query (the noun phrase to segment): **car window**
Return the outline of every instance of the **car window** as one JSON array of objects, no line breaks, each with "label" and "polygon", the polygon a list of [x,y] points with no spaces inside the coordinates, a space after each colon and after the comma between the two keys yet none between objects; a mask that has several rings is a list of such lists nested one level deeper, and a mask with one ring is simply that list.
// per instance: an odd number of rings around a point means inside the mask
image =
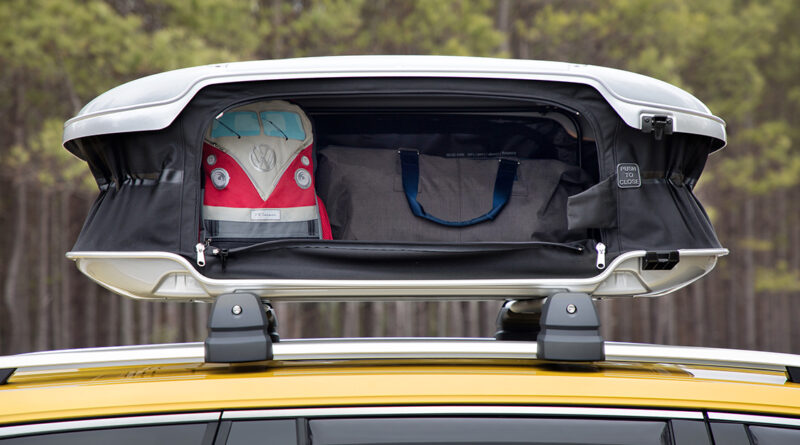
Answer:
[{"label": "car window", "polygon": [[207,427],[216,429],[216,424],[198,423],[194,424],[180,424],[84,430],[32,435],[0,439],[0,445],[47,445],[51,444],[68,445],[103,444],[120,445],[139,445],[143,444],[154,445],[198,445],[203,444]]},{"label": "car window", "polygon": [[708,445],[712,444],[707,427],[704,421],[698,420],[687,420],[673,419],[671,422],[673,439],[675,444]]},{"label": "car window", "polygon": [[520,418],[370,418],[348,419],[321,419],[308,421],[312,445],[316,445],[439,444],[605,444],[625,445],[670,444],[671,440],[667,421],[631,420]]},{"label": "car window", "polygon": [[737,445],[751,445],[744,424],[734,423],[712,422],[711,421],[710,426],[713,436],[714,441],[716,444]]},{"label": "car window", "polygon": [[[216,444],[226,443],[228,445],[293,445],[297,443],[297,432],[296,421],[293,419],[284,419],[280,420],[268,420],[238,421],[234,422],[228,426],[229,422],[225,422],[221,425]],[[227,434],[227,441],[224,439]]]},{"label": "car window", "polygon": [[759,445],[793,445],[800,444],[800,429],[779,427],[755,426],[749,426],[749,431],[754,442]]}]

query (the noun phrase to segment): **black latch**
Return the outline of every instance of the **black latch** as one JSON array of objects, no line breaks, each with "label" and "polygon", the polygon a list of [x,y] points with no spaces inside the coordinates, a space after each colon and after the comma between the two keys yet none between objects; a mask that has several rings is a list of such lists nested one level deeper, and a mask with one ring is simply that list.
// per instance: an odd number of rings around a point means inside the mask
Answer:
[{"label": "black latch", "polygon": [[671,251],[667,252],[646,252],[645,256],[642,259],[642,270],[671,270],[680,260],[678,251]]},{"label": "black latch", "polygon": [[663,115],[655,115],[653,116],[642,116],[642,123],[641,127],[643,132],[648,133],[653,133],[655,140],[661,140],[664,134],[673,134],[673,118]]}]

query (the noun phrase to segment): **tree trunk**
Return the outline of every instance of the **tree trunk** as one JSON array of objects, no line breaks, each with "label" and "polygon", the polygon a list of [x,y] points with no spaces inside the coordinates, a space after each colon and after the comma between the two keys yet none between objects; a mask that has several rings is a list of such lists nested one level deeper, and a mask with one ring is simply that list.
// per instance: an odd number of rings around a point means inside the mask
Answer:
[{"label": "tree trunk", "polygon": [[121,336],[121,345],[130,345],[135,343],[134,327],[133,300],[126,297],[119,296],[118,299],[121,299],[120,310],[121,324],[120,322]]},{"label": "tree trunk", "polygon": [[674,315],[675,299],[679,296],[671,293],[670,295],[659,297],[654,304],[649,305],[657,312],[654,315],[655,321],[655,335],[651,337],[654,343],[661,344],[674,344],[674,330],[675,319]]},{"label": "tree trunk", "polygon": [[359,303],[351,302],[345,302],[344,307],[342,334],[345,337],[356,337],[360,335]]},{"label": "tree trunk", "polygon": [[411,306],[412,303],[405,301],[400,301],[395,303],[395,308],[396,310],[394,319],[395,329],[395,336],[405,337],[412,336],[414,319],[414,312]]},{"label": "tree trunk", "polygon": [[182,332],[183,330],[184,341],[192,342],[201,340],[195,331],[194,314],[194,310],[192,306],[196,303],[187,303],[185,304],[181,304],[182,311],[183,327]]},{"label": "tree trunk", "polygon": [[[74,347],[72,336],[72,316],[73,312],[71,272],[71,262],[61,257],[60,263],[61,275],[61,282],[60,291],[62,304],[60,313],[61,319],[61,328],[58,335],[62,338],[62,347]],[[70,226],[70,194],[68,190],[62,189],[60,196],[61,201],[60,210],[60,222],[59,226],[62,233],[60,247],[60,251],[63,252],[70,250],[69,228]]]},{"label": "tree trunk", "polygon": [[[793,203],[791,212],[789,212],[789,222],[787,231],[789,232],[790,245],[788,262],[790,270],[796,271],[800,270],[800,215],[798,215],[797,204],[800,199],[800,187],[796,187],[787,196],[789,202]],[[800,312],[796,301],[793,301],[793,312],[791,316],[793,320],[790,324],[790,330],[785,334],[788,344],[788,351],[795,353],[800,352],[800,324],[796,321],[800,316]],[[794,297],[793,300],[797,297],[796,293],[790,297]]]},{"label": "tree trunk", "polygon": [[634,318],[632,314],[632,301],[623,299],[615,300],[612,299],[608,302],[613,304],[613,310],[615,322],[614,337],[616,341],[634,341],[633,336],[633,330]]},{"label": "tree trunk", "polygon": [[440,337],[444,337],[448,336],[448,326],[449,322],[448,317],[448,306],[449,306],[447,302],[436,302],[435,305],[437,311],[437,315],[436,336]]},{"label": "tree trunk", "polygon": [[425,337],[429,336],[429,304],[426,302],[414,302],[415,310],[415,319],[413,322],[415,327],[414,336],[421,337]]},{"label": "tree trunk", "polygon": [[85,309],[83,321],[84,331],[84,342],[82,346],[91,347],[98,346],[98,293],[101,287],[93,282],[88,282],[85,298],[85,303],[83,306]]},{"label": "tree trunk", "polygon": [[157,304],[152,304],[152,328],[150,336],[150,341],[156,343],[164,343],[164,323],[162,315],[164,309],[164,305],[159,302],[153,302]]},{"label": "tree trunk", "polygon": [[653,306],[651,299],[646,297],[634,300],[638,314],[636,321],[637,329],[637,333],[635,339],[636,342],[652,343],[653,339],[653,330],[652,326]]},{"label": "tree trunk", "polygon": [[[755,253],[752,247],[745,249],[743,261],[744,271],[742,278],[742,291],[744,306],[743,310],[744,324],[744,344],[746,349],[756,349],[757,345],[757,310],[755,288]],[[755,239],[755,197],[748,194],[744,202],[744,239],[751,242]]]},{"label": "tree trunk", "polygon": [[[27,307],[27,292],[21,293],[19,287],[19,281],[23,267],[25,235],[27,228],[27,189],[28,185],[24,177],[12,179],[12,185],[16,200],[16,215],[14,228],[11,234],[12,244],[12,250],[6,270],[6,275],[4,287],[4,299],[7,309],[7,320],[9,324],[7,344],[5,350],[10,353],[30,350],[29,336],[30,328]],[[26,136],[25,132],[26,84],[19,71],[11,77],[17,87],[13,105],[14,113],[12,120],[13,135],[12,144],[21,146],[25,144]]]},{"label": "tree trunk", "polygon": [[511,0],[498,0],[497,7],[496,27],[503,35],[503,39],[501,43],[500,50],[508,56],[511,56]]},{"label": "tree trunk", "polygon": [[284,49],[282,32],[283,26],[283,17],[282,10],[283,0],[272,0],[271,14],[272,18],[272,31],[273,35],[272,44],[272,58],[278,59],[283,57]]},{"label": "tree trunk", "polygon": [[[280,302],[273,302],[272,306],[275,313],[278,331],[281,339],[291,338],[289,335],[289,328],[291,325],[291,314],[290,303]],[[186,329],[186,335],[189,336],[189,329]]]},{"label": "tree trunk", "polygon": [[528,42],[523,38],[517,38],[517,53],[516,57],[522,59],[530,59],[530,51]]},{"label": "tree trunk", "polygon": [[[774,326],[774,333],[770,336],[776,340],[775,350],[783,352],[791,352],[790,337],[792,320],[792,306],[789,300],[792,296],[790,292],[784,292],[778,297],[777,307],[775,313],[777,319],[775,323],[767,323],[771,326]],[[782,189],[778,191],[773,199],[776,205],[776,211],[778,224],[777,233],[786,241],[778,243],[778,249],[777,256],[783,263],[787,265],[787,270],[794,271],[798,270],[788,266],[791,259],[791,237],[789,217],[787,210],[787,204],[790,197],[787,190]]]},{"label": "tree trunk", "polygon": [[369,335],[373,337],[381,337],[385,335],[385,303],[379,301],[377,302],[373,302],[370,309],[371,327]]},{"label": "tree trunk", "polygon": [[615,325],[615,319],[613,311],[612,300],[607,298],[597,301],[598,314],[601,328],[601,334],[605,340],[616,338]]},{"label": "tree trunk", "polygon": [[194,307],[194,315],[195,331],[198,339],[202,339],[206,337],[207,333],[207,327],[208,313],[210,308],[210,304],[204,303],[198,303],[193,305]]},{"label": "tree trunk", "polygon": [[692,284],[688,291],[690,295],[693,311],[689,314],[684,314],[693,321],[692,325],[693,327],[692,331],[693,335],[691,344],[701,346],[706,346],[706,331],[709,326],[713,326],[709,323],[703,321],[707,319],[705,307],[706,297],[703,292],[704,282],[700,281]]},{"label": "tree trunk", "polygon": [[479,305],[477,301],[467,301],[466,304],[466,324],[464,329],[466,337],[475,337],[479,336],[480,315]]},{"label": "tree trunk", "polygon": [[120,336],[120,300],[124,298],[108,290],[106,297],[108,301],[105,313],[101,313],[101,317],[106,324],[106,334],[105,339],[103,342],[104,345],[118,345]]},{"label": "tree trunk", "polygon": [[449,314],[448,321],[448,332],[449,336],[458,337],[462,337],[465,335],[464,330],[464,305],[460,302],[454,302],[448,302],[448,310]]},{"label": "tree trunk", "polygon": [[50,328],[49,307],[51,303],[51,296],[49,286],[50,275],[49,266],[50,248],[50,240],[49,229],[51,224],[50,209],[50,194],[49,189],[45,186],[41,186],[39,225],[39,239],[37,281],[38,291],[36,335],[35,349],[40,350],[45,350],[50,348]]},{"label": "tree trunk", "polygon": [[152,342],[152,333],[153,329],[152,316],[152,306],[159,303],[151,302],[145,302],[142,304],[138,305],[138,329],[137,342],[140,344],[148,344]]},{"label": "tree trunk", "polygon": [[10,353],[30,351],[30,327],[28,309],[28,296],[26,292],[20,292],[19,280],[25,276],[22,272],[26,237],[25,233],[28,226],[27,217],[27,182],[23,180],[14,181],[14,189],[17,207],[15,224],[12,234],[12,249],[10,259],[7,265],[6,281],[4,287],[4,298],[7,309],[8,319],[10,326],[8,343],[4,349]]},{"label": "tree trunk", "polygon": [[166,302],[166,330],[166,337],[164,340],[167,342],[174,342],[178,341],[180,322],[179,312],[178,303],[172,302]]}]

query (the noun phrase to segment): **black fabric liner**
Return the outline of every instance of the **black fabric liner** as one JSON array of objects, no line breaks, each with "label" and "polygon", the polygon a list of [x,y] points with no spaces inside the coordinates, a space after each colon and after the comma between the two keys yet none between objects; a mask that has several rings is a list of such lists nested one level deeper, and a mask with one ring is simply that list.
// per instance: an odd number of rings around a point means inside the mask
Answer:
[{"label": "black fabric liner", "polygon": [[[311,110],[318,139],[316,145],[320,148],[331,146],[359,147],[384,149],[413,148],[422,154],[447,157],[466,157],[485,158],[490,154],[489,158],[496,158],[498,154],[526,159],[556,159],[572,165],[581,165],[576,139],[568,134],[561,124],[551,119],[542,117],[482,114],[473,115],[434,113],[419,114],[399,113],[365,115],[352,113],[324,114],[315,116]],[[583,167],[597,178],[596,150],[590,150],[596,154]]]},{"label": "black fabric liner", "polygon": [[[410,78],[370,78],[249,82],[212,86],[202,89],[170,126],[158,131],[95,136],[68,143],[66,148],[87,161],[101,189],[75,245],[74,251],[169,251],[194,259],[194,247],[200,238],[202,134],[219,112],[250,101],[269,98],[290,100],[302,106],[305,99],[340,98],[343,108],[354,97],[378,97],[389,106],[394,98],[417,98],[422,108],[435,106],[437,97],[474,98],[478,105],[482,97],[513,100],[516,107],[528,101],[532,107],[557,106],[567,112],[576,112],[591,129],[597,147],[596,161],[598,181],[613,176],[617,162],[638,163],[642,171],[663,172],[663,179],[648,180],[639,189],[610,189],[617,203],[617,227],[608,229],[606,221],[588,229],[609,246],[607,262],[620,252],[633,249],[672,250],[687,248],[711,248],[720,247],[706,214],[691,192],[709,153],[715,148],[713,138],[677,133],[657,141],[650,135],[626,126],[597,91],[585,85],[517,80]],[[272,248],[242,252],[228,257],[224,273],[214,256],[200,272],[218,278],[344,278],[359,279],[579,277],[597,275],[595,250],[587,248],[578,254],[568,249],[544,248],[538,243],[520,243],[510,250],[492,250],[478,242],[459,245],[469,252],[449,253],[411,248],[371,250],[342,241],[287,241],[274,243]],[[316,134],[317,141],[341,136],[331,132],[329,136]],[[584,143],[583,160],[592,159]],[[544,157],[560,156],[557,149]],[[183,183],[175,183],[175,177],[183,177]],[[681,184],[667,178],[683,178]]]},{"label": "black fabric liner", "polygon": [[667,250],[717,248],[721,247],[706,212],[692,192],[709,153],[713,147],[710,139],[693,135],[679,134],[665,137],[657,142],[653,137],[626,126],[620,126],[616,147],[620,163],[636,163],[642,172],[662,172],[660,178],[644,179],[640,188],[615,188],[618,213],[616,235],[617,245],[611,247],[618,251],[640,250]]},{"label": "black fabric liner", "polygon": [[82,158],[86,159],[99,185],[100,193],[93,205],[74,247],[73,251],[134,251],[155,250],[173,252],[185,251],[184,246],[197,241],[197,236],[178,229],[196,227],[198,223],[194,217],[194,210],[185,204],[196,202],[197,188],[185,184],[199,184],[199,178],[185,164],[199,162],[199,152],[184,149],[180,126],[172,126],[157,132],[118,134],[85,138],[78,144],[69,144],[70,148],[79,150]]}]

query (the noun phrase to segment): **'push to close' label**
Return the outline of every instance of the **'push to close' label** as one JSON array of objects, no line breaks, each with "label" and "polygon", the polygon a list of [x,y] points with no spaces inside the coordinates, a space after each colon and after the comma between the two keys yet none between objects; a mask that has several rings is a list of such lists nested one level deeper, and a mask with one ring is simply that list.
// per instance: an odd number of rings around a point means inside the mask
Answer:
[{"label": "'push to close' label", "polygon": [[641,177],[638,164],[632,163],[621,163],[617,165],[617,182],[619,188],[636,188],[641,187]]}]

